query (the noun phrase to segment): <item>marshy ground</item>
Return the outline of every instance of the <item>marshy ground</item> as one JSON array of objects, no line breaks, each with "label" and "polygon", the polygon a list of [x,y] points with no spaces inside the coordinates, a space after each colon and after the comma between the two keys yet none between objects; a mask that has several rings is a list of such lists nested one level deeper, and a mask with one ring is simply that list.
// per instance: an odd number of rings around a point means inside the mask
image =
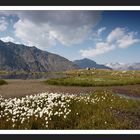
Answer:
[{"label": "marshy ground", "polygon": [[132,85],[118,86],[114,86],[100,87],[102,86],[96,87],[88,87],[70,86],[64,86],[46,85],[44,82],[44,80],[6,80],[8,84],[7,84],[0,86],[0,95],[1,95],[6,98],[13,97],[22,97],[26,95],[29,95],[36,94],[48,91],[48,92],[57,93],[70,93],[74,94],[87,93],[93,93],[94,91],[103,90],[101,91],[108,90],[114,91],[114,93],[122,94],[123,95],[127,95],[131,97],[139,97],[140,99],[140,85]]}]

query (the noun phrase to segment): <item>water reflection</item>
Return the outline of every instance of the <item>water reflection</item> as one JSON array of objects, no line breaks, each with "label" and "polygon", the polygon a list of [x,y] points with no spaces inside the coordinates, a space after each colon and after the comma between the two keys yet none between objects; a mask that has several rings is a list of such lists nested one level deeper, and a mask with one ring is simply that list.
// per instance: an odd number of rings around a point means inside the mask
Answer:
[{"label": "water reflection", "polygon": [[64,74],[50,73],[45,74],[43,73],[23,73],[17,74],[13,73],[11,74],[0,74],[0,79],[42,79],[57,78],[66,77],[66,75]]}]

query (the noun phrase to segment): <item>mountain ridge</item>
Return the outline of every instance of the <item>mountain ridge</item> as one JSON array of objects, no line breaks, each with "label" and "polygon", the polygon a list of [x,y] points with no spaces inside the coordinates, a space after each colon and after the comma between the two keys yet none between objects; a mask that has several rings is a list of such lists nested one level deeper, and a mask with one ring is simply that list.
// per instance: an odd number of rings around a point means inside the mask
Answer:
[{"label": "mountain ridge", "polygon": [[33,71],[41,72],[50,71],[62,71],[74,69],[78,69],[78,66],[74,64],[72,62],[65,58],[56,54],[51,53],[46,51],[41,50],[35,47],[36,46],[31,47],[20,44],[16,44],[11,42],[4,42],[0,40],[0,70],[17,71],[15,70]]}]

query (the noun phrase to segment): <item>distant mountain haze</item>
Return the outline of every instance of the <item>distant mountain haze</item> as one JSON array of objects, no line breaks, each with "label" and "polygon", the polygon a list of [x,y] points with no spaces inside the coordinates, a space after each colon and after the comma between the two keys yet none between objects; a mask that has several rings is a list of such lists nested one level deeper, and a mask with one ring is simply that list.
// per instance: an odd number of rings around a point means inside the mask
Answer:
[{"label": "distant mountain haze", "polygon": [[130,64],[120,63],[116,62],[118,63],[108,63],[105,65],[115,70],[140,70],[140,63],[134,63]]},{"label": "distant mountain haze", "polygon": [[78,66],[74,64],[72,62],[65,58],[55,54],[47,52],[48,51],[43,51],[35,47],[30,47],[23,45],[15,44],[11,42],[6,42],[0,41],[0,70],[14,71],[18,70],[29,71],[35,71],[39,72],[52,71],[63,71],[67,70],[78,69]]}]

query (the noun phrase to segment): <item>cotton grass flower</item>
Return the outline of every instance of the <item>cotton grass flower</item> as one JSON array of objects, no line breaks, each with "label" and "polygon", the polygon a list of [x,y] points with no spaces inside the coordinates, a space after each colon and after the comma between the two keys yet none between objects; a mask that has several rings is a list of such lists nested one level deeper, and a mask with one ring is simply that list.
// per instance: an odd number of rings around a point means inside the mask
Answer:
[{"label": "cotton grass flower", "polygon": [[[17,128],[21,123],[21,127],[23,124],[23,128],[28,128],[28,125],[33,122],[36,123],[36,121],[40,121],[40,126],[44,128],[49,128],[51,121],[52,121],[56,118],[63,118],[65,121],[73,111],[72,109],[71,111],[71,102],[75,102],[77,103],[82,102],[88,105],[89,104],[96,104],[103,101],[107,99],[108,94],[106,93],[100,97],[99,96],[95,94],[95,96],[91,98],[90,95],[84,94],[82,93],[78,95],[66,93],[65,94],[61,93],[55,93],[43,92],[45,93],[41,93],[34,95],[26,95],[25,97],[19,98],[14,98],[4,99],[1,95],[0,98],[0,119],[5,119],[7,123],[10,123],[13,128]],[[79,113],[78,111],[74,114],[78,117]]]}]

